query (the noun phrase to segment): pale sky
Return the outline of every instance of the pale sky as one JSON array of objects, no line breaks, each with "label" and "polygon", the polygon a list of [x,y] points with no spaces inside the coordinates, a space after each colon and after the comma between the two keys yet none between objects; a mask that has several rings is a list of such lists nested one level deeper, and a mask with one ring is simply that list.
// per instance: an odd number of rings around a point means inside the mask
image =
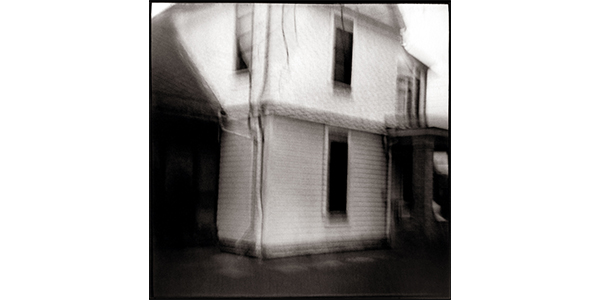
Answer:
[{"label": "pale sky", "polygon": [[[410,53],[429,66],[427,94],[427,113],[430,126],[448,128],[448,112],[449,102],[448,97],[449,75],[449,14],[447,5],[431,4],[398,4],[407,28],[404,37],[405,47]],[[152,3],[152,18],[169,7],[173,3]]]},{"label": "pale sky", "polygon": [[151,14],[153,18],[155,16],[166,9],[172,5],[174,4],[172,3],[152,3],[152,9]]}]

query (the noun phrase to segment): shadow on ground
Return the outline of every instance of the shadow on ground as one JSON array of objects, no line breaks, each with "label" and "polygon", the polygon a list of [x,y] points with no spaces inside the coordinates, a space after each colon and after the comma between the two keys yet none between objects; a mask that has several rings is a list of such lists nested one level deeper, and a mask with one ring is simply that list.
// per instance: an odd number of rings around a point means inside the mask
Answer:
[{"label": "shadow on ground", "polygon": [[450,298],[450,260],[448,255],[433,255],[422,252],[406,254],[391,250],[377,250],[314,255],[265,260],[224,253],[215,247],[198,247],[182,249],[158,249],[153,251],[152,280],[153,297],[252,297],[275,296],[389,296]]}]

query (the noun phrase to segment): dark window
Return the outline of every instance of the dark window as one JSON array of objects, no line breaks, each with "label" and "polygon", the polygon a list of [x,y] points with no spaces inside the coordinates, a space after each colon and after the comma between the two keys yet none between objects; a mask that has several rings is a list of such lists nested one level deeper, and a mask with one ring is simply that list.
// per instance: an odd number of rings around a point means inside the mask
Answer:
[{"label": "dark window", "polygon": [[329,153],[329,182],[328,186],[329,190],[328,205],[328,209],[329,213],[338,214],[346,214],[347,191],[348,159],[348,148],[347,137],[338,135],[330,134]]},{"label": "dark window", "polygon": [[236,70],[241,70],[248,69],[248,67],[245,61],[244,60],[241,49],[240,48],[239,43],[238,41],[237,51]]},{"label": "dark window", "polygon": [[335,52],[334,81],[341,82],[349,85],[351,84],[352,66],[353,35],[353,22],[348,20],[343,20],[340,18],[336,18],[335,43]]},{"label": "dark window", "polygon": [[420,79],[416,78],[414,80],[414,87],[411,87],[414,89],[414,93],[410,93],[413,94],[414,94],[414,99],[415,105],[414,110],[418,120],[419,119],[420,101]]},{"label": "dark window", "polygon": [[420,107],[420,92],[421,88],[420,79],[416,77],[408,76],[399,76],[397,80],[397,91],[398,101],[405,105],[398,105],[397,108],[404,108],[405,112],[399,111],[401,113],[405,113],[410,116],[414,116],[418,121],[419,117],[419,110],[423,108]]},{"label": "dark window", "polygon": [[408,81],[407,77],[402,76],[398,76],[397,81],[397,97],[398,105],[396,106],[398,110],[398,113],[402,114],[406,113],[406,111],[402,111],[408,109],[406,100],[408,87]]},{"label": "dark window", "polygon": [[413,84],[412,80],[408,80],[407,91],[407,106],[408,114],[411,115],[412,115],[413,111],[413,102],[412,98],[413,92]]}]

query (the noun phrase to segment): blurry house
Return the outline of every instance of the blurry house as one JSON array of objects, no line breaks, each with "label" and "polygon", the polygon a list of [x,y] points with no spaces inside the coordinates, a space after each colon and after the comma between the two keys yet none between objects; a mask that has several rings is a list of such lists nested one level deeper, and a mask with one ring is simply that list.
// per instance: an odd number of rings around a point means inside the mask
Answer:
[{"label": "blurry house", "polygon": [[[433,198],[440,193],[434,190],[434,153],[444,154],[449,151],[447,130],[428,127],[425,110],[427,67],[403,49],[401,35],[406,26],[396,5],[372,5],[178,4],[152,19],[152,175],[153,211],[160,216],[153,220],[153,232],[166,238],[177,236],[205,244],[218,243],[222,250],[260,257],[272,257],[374,248],[419,243],[429,246],[448,238],[448,218],[438,218],[449,211],[449,197]],[[171,222],[180,224],[167,231]]]}]

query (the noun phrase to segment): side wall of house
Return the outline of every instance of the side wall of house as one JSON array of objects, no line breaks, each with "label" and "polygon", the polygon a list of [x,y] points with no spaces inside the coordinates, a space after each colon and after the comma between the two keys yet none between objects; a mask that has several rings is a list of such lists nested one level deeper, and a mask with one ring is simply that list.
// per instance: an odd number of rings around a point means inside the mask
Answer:
[{"label": "side wall of house", "polygon": [[381,246],[386,240],[386,159],[381,136],[359,131],[350,131],[348,139],[349,163],[348,175],[347,218],[343,221],[331,219],[327,211],[327,167],[328,163],[326,125],[275,116],[270,118],[268,124],[268,159],[265,164],[265,181],[263,247],[264,255],[270,257],[345,250],[362,249]]},{"label": "side wall of house", "polygon": [[[254,231],[252,219],[251,191],[252,181],[252,140],[229,132],[223,132],[221,139],[221,154],[219,180],[219,189],[217,209],[217,223],[218,237],[222,246],[230,248],[235,248],[240,249],[251,248],[254,241]],[[231,131],[247,134],[247,130],[245,120],[240,121],[226,122],[225,127]]]},{"label": "side wall of house", "polygon": [[[249,75],[249,70],[235,71],[236,53],[236,3],[219,3],[217,4],[187,4],[175,14],[175,23],[182,43],[189,54],[195,66],[204,77],[224,108],[248,103]],[[253,63],[253,78],[256,88],[253,92],[253,99],[257,98],[261,89],[255,82],[262,82],[265,40],[265,31],[268,5],[254,5],[254,14],[258,24],[253,26],[254,32],[252,36],[254,40],[255,56]]]}]

